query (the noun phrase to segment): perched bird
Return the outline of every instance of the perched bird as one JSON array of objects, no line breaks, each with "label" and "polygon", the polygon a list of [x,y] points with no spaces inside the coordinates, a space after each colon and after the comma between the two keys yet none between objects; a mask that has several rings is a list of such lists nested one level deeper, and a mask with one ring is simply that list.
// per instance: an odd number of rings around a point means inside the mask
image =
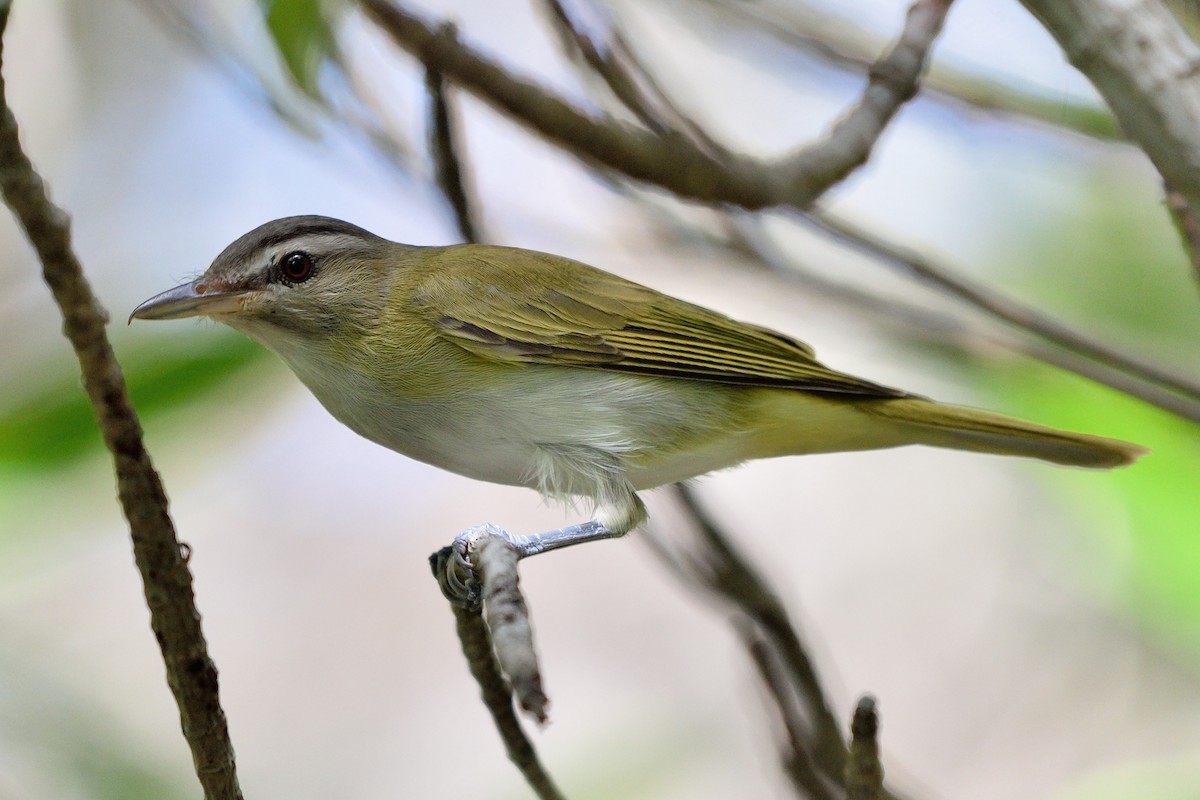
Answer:
[{"label": "perched bird", "polygon": [[524,553],[625,534],[646,519],[638,491],[680,481],[751,459],[918,444],[1036,458],[1061,464],[1104,469],[1129,464],[1146,450],[1126,442],[1049,428],[982,411],[944,405],[827,368],[810,347],[783,334],[735,320],[567,258],[523,249],[473,244],[429,248],[395,243],[338,219],[302,215],[271,221],[235,240],[198,279],[159,294],[134,309],[131,320],[208,316],[273,349],[335,418],[363,436],[397,452],[472,478],[533,488],[550,498],[587,498],[596,506],[591,522],[521,539]]}]

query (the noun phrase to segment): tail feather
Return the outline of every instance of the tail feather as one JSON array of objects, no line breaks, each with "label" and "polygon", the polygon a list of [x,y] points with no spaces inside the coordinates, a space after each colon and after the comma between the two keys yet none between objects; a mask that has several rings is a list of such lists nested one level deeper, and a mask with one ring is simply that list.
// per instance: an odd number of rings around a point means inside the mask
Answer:
[{"label": "tail feather", "polygon": [[1099,469],[1109,469],[1130,464],[1149,450],[1138,445],[1109,438],[1058,430],[988,412],[937,403],[915,398],[902,398],[862,404],[863,409],[872,415],[903,423],[906,427],[917,429],[919,441],[931,445],[955,449],[1031,457],[1060,464]]}]

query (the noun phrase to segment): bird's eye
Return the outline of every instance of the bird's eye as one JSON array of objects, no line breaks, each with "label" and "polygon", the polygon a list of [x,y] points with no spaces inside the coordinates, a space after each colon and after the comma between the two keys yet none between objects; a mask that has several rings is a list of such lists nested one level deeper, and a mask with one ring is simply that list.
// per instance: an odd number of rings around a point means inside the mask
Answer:
[{"label": "bird's eye", "polygon": [[279,266],[282,277],[288,283],[300,283],[309,279],[314,273],[314,263],[312,258],[308,253],[301,251],[286,253],[280,260]]}]

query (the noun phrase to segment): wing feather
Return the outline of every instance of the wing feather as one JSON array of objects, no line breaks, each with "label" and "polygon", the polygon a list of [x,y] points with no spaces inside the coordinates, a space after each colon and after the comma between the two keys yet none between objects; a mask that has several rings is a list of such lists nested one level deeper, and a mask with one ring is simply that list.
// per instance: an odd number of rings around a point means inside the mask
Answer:
[{"label": "wing feather", "polygon": [[570,365],[722,383],[783,387],[808,391],[876,397],[901,397],[906,393],[834,371],[819,362],[810,346],[773,331],[738,321],[577,262],[537,252],[481,245],[464,245],[442,249],[417,300],[440,335],[482,358],[511,363]]}]

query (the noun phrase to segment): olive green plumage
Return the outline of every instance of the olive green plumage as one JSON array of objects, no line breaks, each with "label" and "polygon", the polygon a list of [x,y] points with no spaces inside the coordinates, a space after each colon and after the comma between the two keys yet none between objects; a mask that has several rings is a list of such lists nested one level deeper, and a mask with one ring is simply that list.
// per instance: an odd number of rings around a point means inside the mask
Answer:
[{"label": "olive green plumage", "polygon": [[413,457],[483,480],[529,486],[549,496],[584,496],[596,502],[596,519],[611,533],[625,533],[645,516],[635,492],[757,458],[918,444],[1038,458],[1062,464],[1104,469],[1129,463],[1146,451],[1128,442],[1061,431],[987,412],[943,405],[831,369],[817,360],[812,348],[783,334],[732,319],[567,258],[532,251],[484,245],[417,247],[391,242],[347,223],[322,217],[293,217],[268,223],[231,244],[201,278],[146,301],[133,315],[153,320],[205,314],[258,340],[279,354],[333,415],[369,439]]}]

